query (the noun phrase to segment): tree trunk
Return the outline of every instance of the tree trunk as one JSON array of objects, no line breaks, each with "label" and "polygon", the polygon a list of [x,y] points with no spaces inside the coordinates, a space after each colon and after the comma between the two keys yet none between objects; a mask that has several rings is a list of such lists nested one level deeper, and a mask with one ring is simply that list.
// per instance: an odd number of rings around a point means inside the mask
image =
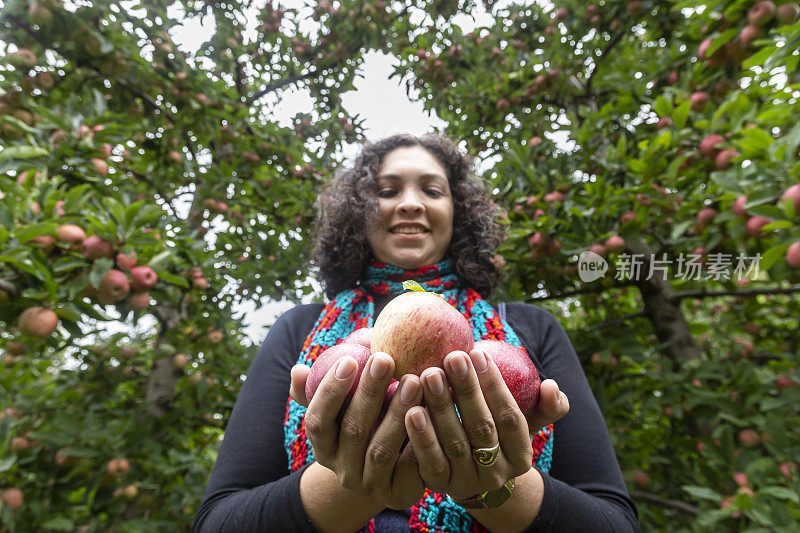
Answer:
[{"label": "tree trunk", "polygon": [[661,273],[656,271],[650,279],[645,279],[649,270],[650,261],[655,252],[641,238],[627,242],[626,251],[632,254],[643,255],[643,267],[638,279],[637,286],[641,293],[644,304],[644,313],[651,322],[659,342],[665,346],[664,351],[678,369],[687,361],[701,358],[701,350],[694,341],[680,306],[680,302],[674,299],[675,294],[668,280],[664,280]]},{"label": "tree trunk", "polygon": [[[171,355],[157,359],[154,364],[148,380],[145,398],[145,412],[160,419],[170,410],[174,396],[174,392],[179,374],[175,369]],[[156,315],[159,319],[161,326],[156,343],[155,352],[157,358],[162,344],[167,342],[166,334],[180,325],[180,313],[168,304],[157,305]]]}]

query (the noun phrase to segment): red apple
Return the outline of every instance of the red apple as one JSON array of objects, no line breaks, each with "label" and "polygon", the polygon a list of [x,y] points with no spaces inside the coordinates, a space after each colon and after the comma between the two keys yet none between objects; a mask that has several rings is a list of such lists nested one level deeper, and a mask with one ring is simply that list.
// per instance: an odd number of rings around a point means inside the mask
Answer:
[{"label": "red apple", "polygon": [[193,277],[192,282],[193,287],[202,290],[206,290],[209,286],[209,282],[202,276]]},{"label": "red apple", "polygon": [[690,97],[691,106],[691,110],[698,112],[702,112],[705,107],[710,100],[710,96],[707,92],[700,91],[692,93]]},{"label": "red apple", "polygon": [[180,163],[183,159],[181,153],[177,151],[173,150],[169,152],[168,157],[172,162],[176,163]]},{"label": "red apple", "polygon": [[702,227],[705,227],[708,223],[712,222],[718,213],[716,209],[710,208],[703,208],[698,212],[697,217],[697,224]]},{"label": "red apple", "polygon": [[792,461],[787,462],[783,462],[778,465],[778,467],[782,474],[787,478],[791,477],[791,473],[796,470],[798,470],[798,464]]},{"label": "red apple", "polygon": [[442,367],[445,356],[453,351],[460,350],[468,353],[474,346],[473,334],[469,323],[462,313],[438,295],[430,292],[412,291],[397,296],[386,305],[374,323],[371,347],[373,352],[386,352],[395,359],[395,371],[394,378],[398,379],[406,374],[419,374],[428,367]]},{"label": "red apple", "polygon": [[128,472],[130,465],[129,461],[126,459],[112,459],[107,462],[106,468],[106,472],[110,475],[114,477],[122,477]]},{"label": "red apple", "polygon": [[800,15],[800,7],[794,3],[787,3],[779,6],[776,12],[776,17],[781,25],[785,25],[793,23]]},{"label": "red apple", "polygon": [[344,339],[342,343],[349,343],[358,344],[363,346],[367,348],[371,348],[371,340],[373,328],[371,327],[364,327],[355,330]]},{"label": "red apple", "polygon": [[10,510],[14,511],[18,509],[23,505],[24,499],[23,494],[21,490],[17,488],[11,488],[3,491],[2,495],[0,495],[0,499],[7,505]]},{"label": "red apple", "polygon": [[724,170],[728,169],[731,165],[731,161],[741,155],[740,152],[734,149],[727,148],[720,151],[715,158],[715,168],[718,170]]},{"label": "red apple", "polygon": [[745,205],[747,201],[747,195],[742,195],[737,198],[734,203],[732,209],[737,216],[745,217],[749,216],[745,208]]},{"label": "red apple", "polygon": [[680,77],[678,71],[673,71],[668,75],[667,82],[670,85],[676,85],[679,81]]},{"label": "red apple", "polygon": [[535,248],[539,248],[545,246],[547,242],[547,236],[541,232],[537,232],[529,238],[529,243],[530,247]]},{"label": "red apple", "polygon": [[533,149],[534,148],[543,142],[541,137],[535,136],[530,139],[528,144],[529,148]]},{"label": "red apple", "polygon": [[713,38],[705,38],[701,43],[698,48],[698,55],[697,53],[699,59],[706,59],[706,55],[708,50],[713,42]]},{"label": "red apple", "polygon": [[789,187],[784,193],[781,198],[781,203],[785,203],[787,200],[791,199],[794,207],[795,213],[800,213],[800,184],[796,184]]},{"label": "red apple", "polygon": [[757,446],[761,441],[761,437],[755,430],[751,429],[742,429],[738,434],[738,439],[744,447],[751,448]]},{"label": "red apple", "polygon": [[715,157],[718,152],[717,145],[724,142],[726,140],[721,135],[713,134],[706,137],[701,141],[700,146],[700,150],[702,154],[707,156],[711,158]]},{"label": "red apple", "polygon": [[180,353],[173,355],[173,365],[176,369],[181,370],[185,369],[189,363],[189,358],[185,354]]},{"label": "red apple", "polygon": [[658,130],[671,126],[673,123],[672,119],[669,117],[663,117],[659,118],[654,127]]},{"label": "red apple", "polygon": [[356,377],[344,403],[343,410],[348,404],[355,392],[360,379],[361,373],[364,369],[368,360],[371,355],[370,349],[360,344],[350,343],[343,343],[329,348],[322,352],[313,363],[307,377],[305,389],[306,395],[306,399],[310,402],[323,379],[328,372],[342,357],[347,356],[353,357],[356,361],[358,365]]},{"label": "red apple", "polygon": [[606,256],[607,252],[606,248],[602,245],[600,244],[595,244],[589,247],[589,251],[601,256],[604,257]]},{"label": "red apple", "polygon": [[762,235],[762,228],[766,225],[770,223],[771,221],[763,217],[755,216],[748,219],[746,223],[746,230],[749,235],[756,238],[760,238]]},{"label": "red apple", "polygon": [[102,176],[108,175],[108,163],[104,160],[100,158],[91,158],[90,160],[96,172]]},{"label": "red apple", "polygon": [[775,379],[775,384],[778,389],[782,391],[797,386],[797,383],[788,376],[780,376]]},{"label": "red apple", "polygon": [[81,247],[86,258],[91,261],[102,258],[111,258],[114,252],[112,244],[96,235],[92,235],[83,240]]},{"label": "red apple", "polygon": [[129,256],[121,252],[116,255],[116,263],[121,269],[129,271],[136,266],[137,262],[134,253]]},{"label": "red apple", "polygon": [[55,246],[55,238],[48,235],[40,236],[31,239],[29,242],[37,245],[42,248],[42,249],[45,254],[49,254],[53,250]]},{"label": "red apple", "polygon": [[617,235],[613,235],[607,239],[605,243],[605,248],[608,252],[615,253],[623,250],[625,246],[625,242],[623,238]]},{"label": "red apple", "polygon": [[650,479],[647,473],[638,469],[634,473],[632,478],[634,482],[639,486],[643,488],[650,484]]},{"label": "red apple", "polygon": [[491,340],[481,340],[475,343],[474,348],[482,351],[495,362],[503,378],[518,406],[527,419],[531,418],[535,411],[538,404],[540,392],[540,378],[538,372],[530,358],[520,349],[503,341]]},{"label": "red apple", "polygon": [[768,23],[774,16],[776,11],[775,4],[769,0],[764,0],[758,2],[751,7],[748,13],[747,18],[748,22],[753,25],[762,26]]},{"label": "red apple", "polygon": [[127,277],[122,271],[115,269],[110,269],[101,280],[99,286],[100,297],[99,300],[104,304],[117,302],[127,297],[130,291],[130,286]]},{"label": "red apple", "polygon": [[637,214],[633,211],[628,211],[624,213],[623,213],[620,218],[620,223],[623,225],[627,223],[635,221],[637,218]]},{"label": "red apple", "polygon": [[761,36],[761,30],[759,26],[753,25],[746,25],[741,31],[739,35],[739,42],[742,47],[746,49],[751,45],[753,41]]},{"label": "red apple", "polygon": [[57,227],[56,232],[58,240],[70,244],[72,248],[77,248],[86,238],[86,234],[83,229],[75,225],[69,224],[68,224]]},{"label": "red apple", "polygon": [[45,339],[52,335],[56,329],[59,321],[57,314],[53,311],[44,307],[36,306],[27,309],[22,312],[19,317],[18,323],[20,331],[25,335],[40,339]]},{"label": "red apple", "polygon": [[786,253],[786,257],[787,263],[791,266],[795,268],[800,268],[800,241],[791,244],[788,248]]},{"label": "red apple", "polygon": [[543,200],[544,202],[549,203],[564,202],[565,196],[562,192],[558,191],[554,191],[544,195]]},{"label": "red apple", "polygon": [[149,292],[135,292],[128,298],[127,303],[128,309],[136,311],[144,310],[150,306],[150,297]]},{"label": "red apple", "polygon": [[155,272],[148,266],[141,265],[133,267],[130,271],[131,275],[131,285],[134,291],[147,291],[156,285],[158,278]]}]

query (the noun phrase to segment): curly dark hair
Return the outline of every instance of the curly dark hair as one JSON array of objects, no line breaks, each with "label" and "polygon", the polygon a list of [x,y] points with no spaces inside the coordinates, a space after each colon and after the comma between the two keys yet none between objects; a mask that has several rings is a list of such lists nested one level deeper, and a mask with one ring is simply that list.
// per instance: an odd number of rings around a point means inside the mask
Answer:
[{"label": "curly dark hair", "polygon": [[317,202],[317,216],[314,234],[314,248],[312,265],[319,268],[319,279],[329,299],[340,291],[354,288],[364,275],[368,264],[374,258],[367,236],[367,225],[378,217],[377,186],[376,177],[385,156],[394,149],[401,147],[421,146],[433,155],[446,170],[454,206],[453,235],[444,257],[452,262],[460,278],[485,298],[489,298],[500,282],[500,273],[493,262],[495,251],[504,238],[503,228],[494,221],[498,207],[491,199],[487,182],[473,175],[471,157],[459,149],[454,141],[443,135],[434,134],[417,137],[409,134],[397,134],[376,142],[365,144],[351,166],[338,172],[322,191]]}]

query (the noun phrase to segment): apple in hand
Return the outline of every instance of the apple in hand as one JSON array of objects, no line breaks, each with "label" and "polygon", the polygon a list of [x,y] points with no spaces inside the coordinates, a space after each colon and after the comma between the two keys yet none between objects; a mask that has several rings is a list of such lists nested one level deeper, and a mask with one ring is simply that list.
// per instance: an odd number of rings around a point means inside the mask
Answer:
[{"label": "apple in hand", "polygon": [[312,365],[306,380],[305,391],[307,401],[310,403],[317,389],[325,376],[331,368],[344,356],[350,356],[354,358],[358,364],[357,374],[352,386],[346,398],[342,409],[345,409],[349,404],[360,380],[360,376],[371,354],[369,349],[359,344],[347,343],[342,343],[324,350],[317,358]]},{"label": "apple in hand", "polygon": [[358,328],[360,329],[355,330],[344,339],[343,343],[357,344],[365,347],[369,349],[371,348],[371,341],[373,328],[371,327]]},{"label": "apple in hand", "polygon": [[491,340],[481,340],[475,343],[475,348],[482,351],[495,362],[503,378],[518,406],[528,420],[530,420],[538,405],[540,393],[540,377],[532,361],[521,349],[503,341]]},{"label": "apple in hand", "polygon": [[425,369],[431,367],[442,367],[445,355],[458,350],[469,353],[474,345],[473,333],[469,323],[462,313],[438,295],[430,292],[414,291],[399,295],[388,303],[375,321],[372,334],[371,347],[373,353],[384,352],[390,355],[395,361],[394,379],[398,379],[407,374],[419,375]]}]

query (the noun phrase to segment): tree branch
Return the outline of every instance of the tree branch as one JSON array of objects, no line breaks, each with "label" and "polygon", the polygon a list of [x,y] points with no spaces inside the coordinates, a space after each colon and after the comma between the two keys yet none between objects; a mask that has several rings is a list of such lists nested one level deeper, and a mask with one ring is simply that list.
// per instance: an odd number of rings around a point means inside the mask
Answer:
[{"label": "tree branch", "polygon": [[626,287],[635,285],[634,281],[629,281],[613,285],[608,287],[604,286],[599,286],[595,287],[591,286],[576,290],[547,295],[542,297],[531,297],[529,301],[540,301],[564,298],[584,294],[589,294],[603,292],[603,291]]},{"label": "tree branch", "polygon": [[248,107],[266,94],[288,85],[316,76],[320,73],[317,69],[313,69],[303,74],[293,74],[284,79],[274,83],[267,85],[261,90],[255,94],[245,102]]},{"label": "tree branch", "polygon": [[619,43],[621,39],[627,32],[619,32],[613,36],[606,45],[601,54],[594,62],[595,67],[592,71],[587,80],[585,89],[584,96],[588,97],[591,91],[593,80],[595,75],[599,69],[601,63],[614,46]]},{"label": "tree branch", "polygon": [[589,329],[605,329],[627,321],[639,318],[643,318],[647,316],[644,311],[638,311],[640,312],[633,313],[619,317],[615,317],[598,324],[594,326],[590,326]]},{"label": "tree branch", "polygon": [[695,516],[699,514],[699,508],[681,501],[663,498],[653,494],[634,491],[630,491],[631,497],[635,500],[662,506],[678,510]]},{"label": "tree branch", "polygon": [[745,290],[715,291],[704,290],[706,289],[691,291],[684,291],[674,295],[673,301],[677,301],[688,298],[699,298],[712,297],[727,296],[750,297],[765,294],[790,294],[800,292],[800,286],[786,288],[770,288]]}]

